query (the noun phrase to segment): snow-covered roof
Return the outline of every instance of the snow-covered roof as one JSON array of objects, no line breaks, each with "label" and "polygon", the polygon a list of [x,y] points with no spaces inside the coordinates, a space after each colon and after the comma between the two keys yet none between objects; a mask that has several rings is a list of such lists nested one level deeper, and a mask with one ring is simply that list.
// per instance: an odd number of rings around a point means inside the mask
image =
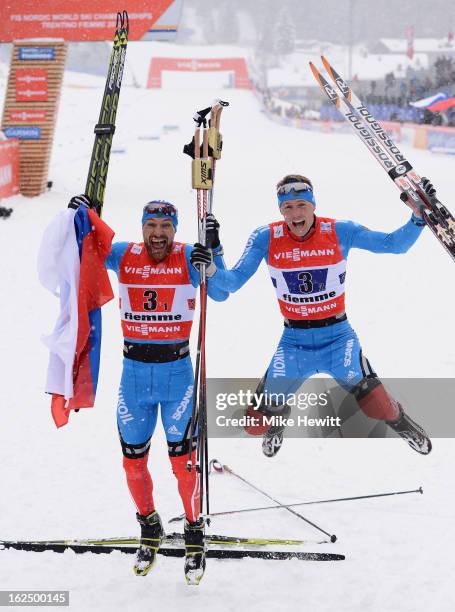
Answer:
[{"label": "snow-covered roof", "polygon": [[[268,87],[293,86],[316,86],[316,82],[308,66],[309,60],[314,61],[322,68],[319,58],[320,53],[327,53],[327,57],[344,77],[348,79],[348,56],[345,48],[332,49],[330,54],[322,49],[309,53],[296,52],[287,56],[282,62],[280,67],[270,69],[268,76]],[[424,53],[416,53],[411,61],[405,54],[366,54],[354,49],[352,60],[352,76],[360,80],[381,79],[388,73],[393,72],[397,78],[405,78],[407,68],[412,67],[416,69],[428,68],[428,56]]]},{"label": "snow-covered roof", "polygon": [[[421,53],[434,53],[455,52],[455,46],[453,43],[449,43],[447,37],[442,39],[430,38],[415,38],[413,44],[414,52]],[[406,53],[408,46],[408,42],[406,38],[397,39],[389,38],[382,38],[378,41],[383,44],[391,53]]]}]

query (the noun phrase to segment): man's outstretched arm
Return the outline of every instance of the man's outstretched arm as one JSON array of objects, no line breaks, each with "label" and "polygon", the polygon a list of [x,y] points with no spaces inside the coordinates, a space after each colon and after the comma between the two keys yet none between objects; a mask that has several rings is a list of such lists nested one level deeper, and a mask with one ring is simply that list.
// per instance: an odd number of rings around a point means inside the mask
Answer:
[{"label": "man's outstretched arm", "polygon": [[390,233],[374,231],[351,221],[337,221],[335,227],[343,252],[345,258],[350,248],[357,248],[376,253],[382,253],[399,254],[406,253],[419,237],[425,225],[423,221],[414,215],[411,218],[405,225]]},{"label": "man's outstretched arm", "polygon": [[211,277],[210,282],[212,286],[231,293],[236,291],[242,287],[256,271],[261,261],[267,254],[269,245],[270,231],[269,226],[264,226],[254,231],[249,238],[241,258],[231,270],[222,269],[218,268],[215,274]]},{"label": "man's outstretched arm", "polygon": [[[410,220],[405,225],[390,233],[372,231],[360,225],[350,221],[342,221],[336,222],[336,230],[342,249],[344,257],[346,257],[350,248],[358,248],[377,253],[388,253],[399,254],[407,252],[412,245],[416,242],[426,224],[422,217],[423,204],[415,203],[408,197],[406,203],[411,209],[413,213]],[[436,190],[428,178],[422,177],[421,182],[421,186],[425,194],[431,200],[436,194]]]}]

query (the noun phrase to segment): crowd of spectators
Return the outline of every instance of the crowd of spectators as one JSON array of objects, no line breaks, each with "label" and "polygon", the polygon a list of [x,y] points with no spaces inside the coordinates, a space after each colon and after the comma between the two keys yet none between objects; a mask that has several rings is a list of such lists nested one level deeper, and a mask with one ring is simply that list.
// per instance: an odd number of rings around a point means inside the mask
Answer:
[{"label": "crowd of spectators", "polygon": [[[356,90],[371,112],[378,120],[408,122],[423,124],[455,126],[455,109],[450,109],[441,113],[413,107],[410,103],[442,92],[452,97],[455,91],[455,60],[451,57],[441,56],[436,59],[431,68],[424,70],[407,69],[405,74],[399,78],[392,72],[388,73],[382,81],[371,81],[366,87],[363,83],[356,84]],[[340,116],[331,103],[327,102],[320,108],[322,120],[339,120]],[[397,73],[401,73],[402,69],[398,66]]]},{"label": "crowd of spectators", "polygon": [[[356,92],[376,118],[381,121],[396,121],[439,126],[444,125],[455,127],[455,107],[441,113],[413,107],[410,103],[442,92],[451,97],[455,95],[455,58],[440,55],[429,69],[415,69],[410,67],[405,70],[401,66],[397,66],[396,74],[390,71],[383,79],[366,82],[357,80],[355,84]],[[341,121],[342,118],[337,109],[328,101],[320,105],[320,92],[315,92],[314,101],[305,94],[305,101],[299,101],[302,95],[301,88],[289,88],[276,90],[262,89],[256,86],[263,99],[264,105],[268,112],[288,119],[319,118],[323,120]]]},{"label": "crowd of spectators", "polygon": [[272,113],[289,119],[299,119],[304,118],[304,110],[301,106],[297,104],[283,103],[281,104],[274,99],[270,99],[266,106],[267,110]]},{"label": "crowd of spectators", "polygon": [[441,56],[436,59],[433,66],[434,72],[434,83],[435,87],[444,87],[452,85],[452,87],[455,82],[455,59],[451,57]]},{"label": "crowd of spectators", "polygon": [[[274,91],[262,87],[258,84],[254,83],[255,91],[260,94],[262,101],[267,112],[290,119],[299,119],[304,118],[306,112],[301,104],[287,100],[285,99],[292,96],[292,92]],[[318,113],[313,113],[312,118],[319,118]],[[307,111],[311,114],[311,111]]]}]

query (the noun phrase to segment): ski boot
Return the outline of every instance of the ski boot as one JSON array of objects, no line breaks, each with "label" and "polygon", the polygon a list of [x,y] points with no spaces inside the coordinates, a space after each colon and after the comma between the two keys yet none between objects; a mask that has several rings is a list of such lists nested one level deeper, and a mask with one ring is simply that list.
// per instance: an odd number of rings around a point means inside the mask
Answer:
[{"label": "ski boot", "polygon": [[263,435],[262,448],[263,454],[267,457],[272,457],[276,455],[280,449],[282,445],[283,441],[283,436],[284,428],[272,427]]},{"label": "ski boot", "polygon": [[399,407],[400,411],[398,419],[394,421],[386,421],[387,424],[401,437],[407,442],[412,449],[421,454],[425,455],[429,454],[432,448],[432,444],[430,439],[424,430],[405,413],[400,405]]},{"label": "ski boot", "polygon": [[134,573],[138,576],[145,576],[153,566],[156,560],[156,556],[164,537],[164,532],[160,517],[156,511],[154,511],[146,516],[136,514],[137,519],[141,526],[141,530],[140,545],[137,551],[136,560],[134,567]]},{"label": "ski boot", "polygon": [[[280,424],[278,425],[271,426],[263,436],[262,448],[263,454],[267,457],[272,457],[276,455],[282,446],[285,426]],[[276,418],[280,418],[287,420],[291,412],[291,408],[286,404],[279,407],[279,412],[275,409],[275,413],[267,412],[268,416],[272,415]]]},{"label": "ski boot", "polygon": [[185,562],[184,571],[187,584],[192,585],[198,585],[203,577],[205,569],[205,521],[202,516],[196,522],[190,523],[185,519],[184,531],[185,551]]}]

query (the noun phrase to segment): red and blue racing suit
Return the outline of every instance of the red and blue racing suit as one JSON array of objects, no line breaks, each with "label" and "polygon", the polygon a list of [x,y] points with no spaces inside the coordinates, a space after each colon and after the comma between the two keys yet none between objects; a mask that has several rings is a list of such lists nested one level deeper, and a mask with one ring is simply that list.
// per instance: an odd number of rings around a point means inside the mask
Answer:
[{"label": "red and blue racing suit", "polygon": [[[192,522],[197,520],[199,512],[199,479],[194,469],[190,473],[186,468],[187,455],[191,444],[189,428],[192,409],[193,385],[193,371],[189,351],[189,341],[200,274],[190,263],[191,245],[174,242],[170,254],[159,264],[149,257],[143,243],[114,243],[106,262],[107,268],[117,273],[119,284],[119,304],[124,343],[123,371],[118,395],[117,422],[124,457],[123,462],[130,491],[140,514],[147,515],[154,511],[153,486],[147,464],[150,442],[156,425],[159,407],[168,445],[168,453],[188,520]],[[208,280],[208,296],[219,301],[226,299],[228,295],[226,291],[214,288]],[[215,263],[224,268],[223,259],[215,253]]]},{"label": "red and blue racing suit", "polygon": [[[267,264],[285,325],[283,333],[265,376],[264,391],[270,393],[292,394],[310,376],[317,373],[329,374],[344,388],[354,393],[360,406],[367,415],[376,419],[395,420],[399,414],[397,402],[388,395],[362,351],[360,343],[345,314],[345,286],[347,256],[353,247],[377,253],[404,253],[415,243],[424,226],[414,215],[405,225],[391,233],[372,231],[352,221],[337,221],[333,219],[316,217],[312,228],[302,241],[293,235],[283,220],[257,229],[251,235],[241,258],[231,270],[219,269],[212,278],[212,287],[231,292],[239,290],[255,272],[263,259]],[[258,434],[264,431],[259,427],[254,433]]]}]

